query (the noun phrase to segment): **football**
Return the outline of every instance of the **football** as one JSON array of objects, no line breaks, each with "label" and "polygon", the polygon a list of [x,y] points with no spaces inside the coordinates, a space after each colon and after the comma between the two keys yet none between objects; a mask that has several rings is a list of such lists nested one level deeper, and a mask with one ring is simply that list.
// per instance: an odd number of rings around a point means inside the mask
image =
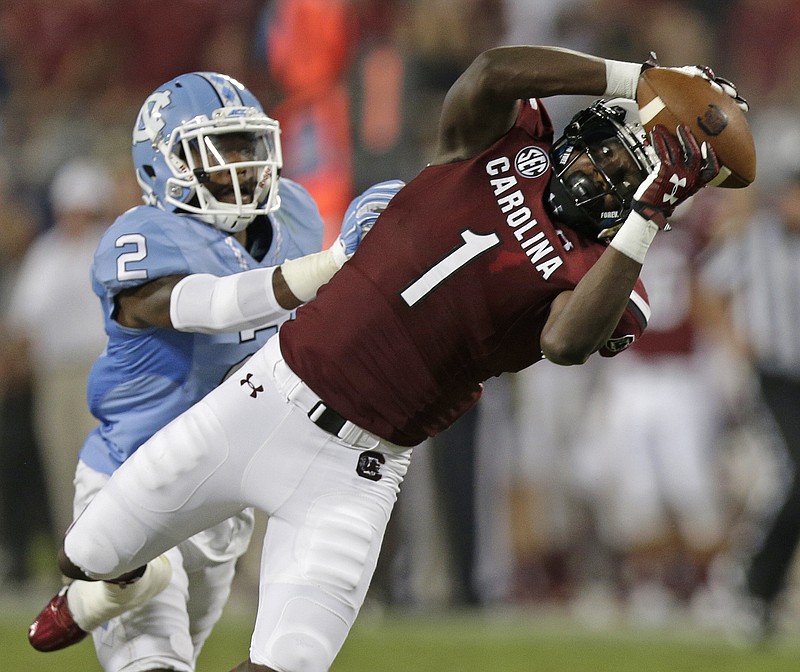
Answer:
[{"label": "football", "polygon": [[714,150],[721,164],[720,173],[709,185],[725,188],[743,188],[754,181],[756,173],[756,153],[752,133],[744,112],[729,95],[712,87],[709,81],[699,75],[695,75],[676,69],[655,67],[645,70],[641,75],[637,91],[637,102],[643,127],[649,132],[656,124],[661,124],[674,132],[679,123],[687,124],[699,142],[706,141]]}]

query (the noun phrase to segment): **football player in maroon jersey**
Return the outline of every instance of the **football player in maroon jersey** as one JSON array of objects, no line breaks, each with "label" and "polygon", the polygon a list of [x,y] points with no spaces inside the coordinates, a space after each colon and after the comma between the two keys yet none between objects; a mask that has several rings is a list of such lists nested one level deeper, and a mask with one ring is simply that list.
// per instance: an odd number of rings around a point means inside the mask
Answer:
[{"label": "football player in maroon jersey", "polygon": [[144,444],[113,476],[67,533],[59,564],[67,576],[100,580],[137,576],[148,561],[186,537],[251,505],[271,516],[263,548],[259,605],[248,661],[235,668],[240,672],[321,672],[329,668],[351,628],[369,585],[388,520],[415,445],[450,425],[478,400],[485,379],[529,366],[544,357],[563,365],[580,364],[595,352],[612,356],[642,334],[649,310],[639,274],[648,246],[675,206],[709,182],[720,169],[711,147],[698,144],[687,128],[655,129],[648,143],[631,106],[622,99],[596,104],[577,115],[557,142],[540,98],[561,94],[582,94],[634,100],[642,65],[609,60],[555,48],[507,46],[482,53],[452,87],[443,104],[437,147],[429,165],[393,198],[353,258],[238,373]]}]

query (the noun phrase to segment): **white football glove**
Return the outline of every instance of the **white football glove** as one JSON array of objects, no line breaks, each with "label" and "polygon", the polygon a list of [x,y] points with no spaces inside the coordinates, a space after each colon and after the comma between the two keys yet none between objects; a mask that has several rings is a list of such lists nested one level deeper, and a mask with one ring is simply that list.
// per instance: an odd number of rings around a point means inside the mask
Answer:
[{"label": "white football glove", "polygon": [[733,99],[739,108],[744,112],[749,112],[749,104],[746,99],[740,96],[735,85],[730,81],[721,77],[717,77],[709,66],[703,65],[691,65],[677,68],[672,68],[686,73],[692,76],[699,76],[707,80],[715,90],[724,93]]},{"label": "white football glove", "polygon": [[[739,95],[737,88],[731,81],[721,77],[717,77],[711,68],[706,65],[686,65],[688,66],[675,67],[670,69],[681,71],[691,76],[698,76],[708,81],[714,89],[727,95],[732,98],[739,108],[744,112],[749,112],[749,104],[746,99]],[[653,67],[660,67],[657,62],[657,57],[655,53],[651,52],[650,57],[642,66],[642,72],[647,69]]]}]

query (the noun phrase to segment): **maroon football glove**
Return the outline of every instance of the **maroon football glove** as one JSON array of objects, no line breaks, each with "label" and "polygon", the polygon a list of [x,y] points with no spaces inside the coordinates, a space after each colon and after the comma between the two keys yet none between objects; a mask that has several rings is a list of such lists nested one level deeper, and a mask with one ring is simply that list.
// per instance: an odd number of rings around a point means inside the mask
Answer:
[{"label": "maroon football glove", "polygon": [[677,127],[675,136],[669,132],[664,125],[656,125],[650,133],[651,143],[659,159],[659,163],[638,188],[633,198],[632,209],[645,218],[654,222],[662,229],[669,229],[667,218],[671,216],[676,206],[690,197],[714,178],[719,171],[720,166],[714,151],[706,142],[698,143],[688,126],[682,124]]}]

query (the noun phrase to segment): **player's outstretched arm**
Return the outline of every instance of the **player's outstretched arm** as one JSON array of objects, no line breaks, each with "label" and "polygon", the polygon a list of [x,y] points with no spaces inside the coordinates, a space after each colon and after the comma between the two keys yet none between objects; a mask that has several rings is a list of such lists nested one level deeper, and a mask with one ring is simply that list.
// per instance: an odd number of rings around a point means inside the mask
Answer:
[{"label": "player's outstretched arm", "polygon": [[[623,62],[556,47],[523,45],[497,47],[481,53],[458,79],[448,92],[443,105],[435,154],[431,163],[440,164],[465,159],[476,155],[491,145],[513,125],[520,100],[565,95],[589,95],[610,98],[620,97],[635,100],[641,73],[645,68],[656,67],[654,59],[644,63]],[[706,66],[684,66],[678,69],[695,72],[734,99],[739,106],[746,110],[748,106],[730,81],[718,77]]]},{"label": "player's outstretched arm", "polygon": [[208,274],[199,274],[166,276],[120,293],[117,298],[117,320],[124,326],[139,328],[154,326],[192,332],[219,333],[256,328],[275,321],[316,296],[318,289],[329,280],[353,254],[388,203],[404,184],[399,179],[374,185],[352,201],[344,217],[340,236],[327,250],[284,262],[279,266],[252,270],[221,277]]},{"label": "player's outstretched arm", "polygon": [[537,46],[509,46],[487,50],[478,56],[451,88],[445,99],[441,116],[436,154],[433,163],[445,163],[474,156],[492,144],[514,124],[520,100],[570,94],[620,96],[634,98],[642,64],[617,62],[562,48]]}]

